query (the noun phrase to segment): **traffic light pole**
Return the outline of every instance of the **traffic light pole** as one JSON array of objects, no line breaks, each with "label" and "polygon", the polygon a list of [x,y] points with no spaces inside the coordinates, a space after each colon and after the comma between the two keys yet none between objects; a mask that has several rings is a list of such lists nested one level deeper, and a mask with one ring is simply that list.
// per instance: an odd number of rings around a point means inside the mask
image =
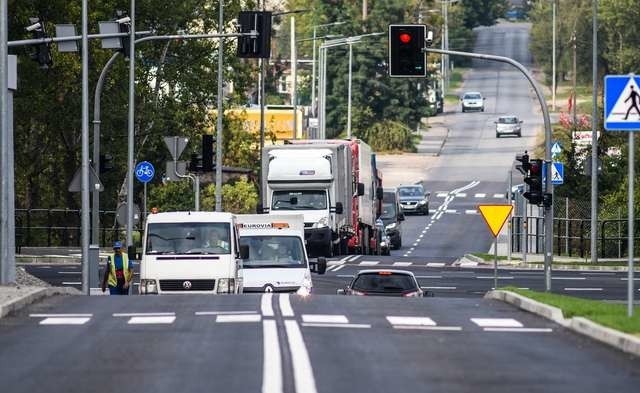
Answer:
[{"label": "traffic light pole", "polygon": [[[553,186],[551,180],[552,161],[551,160],[551,141],[552,137],[549,113],[546,101],[540,88],[528,71],[522,64],[510,58],[501,56],[464,52],[437,49],[428,47],[423,50],[429,53],[460,56],[510,64],[519,70],[527,79],[533,88],[535,92],[542,110],[545,132],[545,156],[544,160],[546,164],[546,180],[545,184],[547,193],[553,194]],[[553,252],[553,202],[544,211],[545,243],[544,252],[545,290],[550,292],[551,288],[551,271]]]}]

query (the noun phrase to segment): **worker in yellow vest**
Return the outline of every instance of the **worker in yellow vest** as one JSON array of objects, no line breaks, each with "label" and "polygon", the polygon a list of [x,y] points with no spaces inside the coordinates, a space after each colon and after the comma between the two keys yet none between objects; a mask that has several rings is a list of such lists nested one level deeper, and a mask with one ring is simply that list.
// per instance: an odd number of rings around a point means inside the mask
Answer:
[{"label": "worker in yellow vest", "polygon": [[102,291],[105,292],[108,284],[109,291],[111,295],[128,295],[130,286],[133,278],[133,271],[129,263],[127,255],[122,252],[122,244],[120,241],[116,241],[113,246],[114,252],[109,257],[103,278],[102,287]]}]

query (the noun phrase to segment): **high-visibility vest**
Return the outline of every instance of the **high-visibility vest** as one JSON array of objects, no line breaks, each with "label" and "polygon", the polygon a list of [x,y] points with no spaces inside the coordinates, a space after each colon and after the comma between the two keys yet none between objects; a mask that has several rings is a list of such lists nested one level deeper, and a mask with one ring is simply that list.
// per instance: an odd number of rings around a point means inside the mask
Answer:
[{"label": "high-visibility vest", "polygon": [[[116,287],[118,285],[117,281],[115,265],[115,259],[116,253],[110,255],[110,264],[109,262],[110,271],[108,281],[108,285],[112,287]],[[125,281],[131,281],[132,272],[129,268],[128,257],[124,252],[121,256],[122,256],[123,266],[123,272],[125,276]]]}]

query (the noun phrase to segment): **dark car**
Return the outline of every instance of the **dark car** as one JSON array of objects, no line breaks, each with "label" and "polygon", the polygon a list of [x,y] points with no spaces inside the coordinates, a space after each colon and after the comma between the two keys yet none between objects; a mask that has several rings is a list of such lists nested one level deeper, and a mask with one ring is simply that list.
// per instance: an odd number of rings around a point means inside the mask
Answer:
[{"label": "dark car", "polygon": [[344,289],[338,289],[337,294],[363,296],[386,296],[409,297],[423,297],[424,293],[412,272],[401,270],[381,270],[375,269],[373,270],[363,270],[358,272],[348,286]]},{"label": "dark car", "polygon": [[407,214],[412,213],[429,215],[429,193],[425,192],[423,186],[418,184],[419,185],[404,185],[398,187],[398,192],[400,204],[404,213]]},{"label": "dark car", "polygon": [[385,189],[383,193],[382,208],[382,213],[380,217],[382,220],[385,227],[385,232],[388,237],[392,249],[399,249],[402,245],[402,230],[401,223],[404,219],[404,214],[400,205],[397,189]]}]

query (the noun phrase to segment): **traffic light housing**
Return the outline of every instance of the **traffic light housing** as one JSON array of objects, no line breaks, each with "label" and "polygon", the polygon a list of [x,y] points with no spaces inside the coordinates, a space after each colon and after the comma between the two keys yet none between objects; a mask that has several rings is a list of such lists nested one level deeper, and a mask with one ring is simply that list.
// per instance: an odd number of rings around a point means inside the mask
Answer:
[{"label": "traffic light housing", "polygon": [[[120,37],[121,47],[120,51],[125,59],[128,60],[130,56],[130,35],[126,36]],[[119,33],[125,33],[129,34],[130,30],[131,22],[126,22],[120,23],[119,21]],[[122,11],[116,11],[116,16],[119,20],[127,16],[126,12]]]},{"label": "traffic light housing", "polygon": [[202,172],[213,172],[214,166],[213,164],[214,160],[214,155],[213,148],[214,140],[213,135],[209,134],[204,134],[202,137]]},{"label": "traffic light housing", "polygon": [[543,186],[543,161],[540,159],[532,159],[529,163],[530,167],[527,175],[525,176],[524,181],[528,186],[528,190],[522,195],[528,200],[530,204],[539,205],[544,201]]},{"label": "traffic light housing", "polygon": [[100,158],[99,165],[99,173],[102,174],[107,172],[113,170],[114,166],[113,165],[113,156],[110,154],[102,154],[98,157]]},{"label": "traffic light housing", "polygon": [[238,17],[239,33],[249,33],[254,30],[258,32],[258,37],[243,36],[239,36],[237,44],[237,56],[241,58],[269,58],[271,50],[271,29],[272,13],[268,11],[241,11]]},{"label": "traffic light housing", "polygon": [[389,25],[389,38],[388,42],[389,50],[389,77],[426,77],[426,54],[423,50],[425,47],[426,25]]},{"label": "traffic light housing", "polygon": [[521,164],[516,165],[516,169],[524,175],[526,176],[528,173],[531,167],[531,165],[529,161],[529,156],[526,150],[523,154],[517,154],[516,156],[516,160],[520,162]]},{"label": "traffic light housing", "polygon": [[188,170],[191,172],[202,172],[202,156],[197,153],[192,153],[190,159],[189,165],[188,166]]},{"label": "traffic light housing", "polygon": [[[53,65],[53,61],[51,56],[50,47],[50,43],[43,43],[35,45],[35,50],[31,54],[31,59],[37,62],[42,69],[47,69]],[[45,27],[45,23],[39,18],[29,18],[31,26],[35,26],[40,25],[37,27],[27,29],[32,33],[32,39],[42,39],[47,38]]]}]

